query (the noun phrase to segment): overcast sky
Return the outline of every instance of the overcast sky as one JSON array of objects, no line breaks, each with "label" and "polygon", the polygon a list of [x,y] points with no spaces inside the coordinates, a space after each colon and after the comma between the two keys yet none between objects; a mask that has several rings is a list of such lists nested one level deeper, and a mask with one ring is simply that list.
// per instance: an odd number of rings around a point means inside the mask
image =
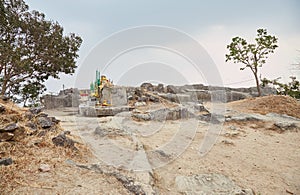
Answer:
[{"label": "overcast sky", "polygon": [[[234,36],[240,36],[252,42],[255,37],[257,28],[266,28],[268,33],[277,37],[279,47],[270,57],[260,73],[264,77],[272,79],[283,76],[283,81],[288,81],[288,77],[292,75],[300,77],[299,72],[291,65],[300,59],[300,39],[300,1],[296,0],[230,0],[226,1],[218,0],[196,1],[153,0],[149,1],[137,0],[120,1],[114,0],[50,0],[46,1],[36,0],[25,0],[31,10],[37,10],[43,12],[47,18],[59,22],[64,28],[66,34],[73,32],[82,37],[83,43],[80,49],[78,63],[79,68],[74,76],[66,76],[62,75],[60,80],[51,79],[47,83],[48,91],[55,92],[62,88],[63,83],[66,87],[76,86],[82,88],[89,88],[89,84],[94,78],[95,69],[102,69],[107,64],[100,64],[103,54],[93,58],[92,53],[96,54],[99,46],[110,37],[114,37],[116,32],[140,26],[153,25],[168,27],[192,37],[202,46],[216,66],[224,85],[235,87],[255,85],[251,71],[246,69],[242,71],[238,70],[242,65],[225,62],[226,47]],[[128,85],[139,85],[143,80],[157,83],[181,84],[201,82],[210,84],[211,75],[205,75],[205,70],[196,73],[188,61],[175,53],[160,48],[143,48],[143,49],[128,51],[113,60],[109,67],[102,71],[117,84]],[[136,35],[132,35],[128,41],[134,40]],[[119,46],[114,44],[109,50]],[[179,43],[174,41],[170,45]],[[202,66],[209,66],[209,62]],[[207,58],[206,54],[201,57]]]}]

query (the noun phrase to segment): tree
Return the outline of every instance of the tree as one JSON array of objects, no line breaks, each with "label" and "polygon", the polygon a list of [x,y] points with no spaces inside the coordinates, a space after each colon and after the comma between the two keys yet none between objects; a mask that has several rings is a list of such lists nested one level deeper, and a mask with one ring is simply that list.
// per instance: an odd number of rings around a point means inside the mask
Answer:
[{"label": "tree", "polygon": [[82,42],[81,38],[73,33],[66,35],[63,34],[63,28],[56,22],[46,20],[44,14],[37,11],[29,11],[29,8],[23,0],[0,0],[0,23],[1,27],[0,32],[0,81],[1,95],[5,95],[19,97],[29,97],[33,98],[38,95],[34,90],[42,91],[45,87],[43,83],[50,77],[59,78],[60,73],[70,74],[74,73],[76,66],[77,53]]},{"label": "tree", "polygon": [[255,39],[256,43],[252,44],[248,43],[245,39],[238,37],[234,37],[229,45],[227,45],[227,49],[229,49],[229,54],[226,54],[226,62],[231,60],[235,63],[241,63],[246,66],[239,69],[243,70],[248,67],[252,72],[255,78],[258,94],[258,96],[261,96],[261,92],[260,87],[258,75],[258,68],[265,64],[267,58],[269,53],[274,53],[274,50],[278,47],[276,44],[278,39],[274,36],[268,35],[266,29],[257,29],[257,36]]},{"label": "tree", "polygon": [[269,80],[265,78],[262,79],[262,86],[270,85],[270,84],[274,86],[276,88],[277,94],[282,95],[288,95],[295,98],[300,99],[300,81],[297,80],[295,76],[290,76],[291,82],[290,82],[286,84],[278,82],[280,81],[278,80],[282,78],[280,77],[278,78],[273,80]]}]

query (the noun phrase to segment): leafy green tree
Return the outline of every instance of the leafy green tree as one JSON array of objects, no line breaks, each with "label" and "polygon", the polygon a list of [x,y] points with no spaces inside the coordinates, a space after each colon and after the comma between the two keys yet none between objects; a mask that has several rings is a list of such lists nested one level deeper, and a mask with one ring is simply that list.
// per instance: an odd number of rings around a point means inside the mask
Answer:
[{"label": "leafy green tree", "polygon": [[[66,35],[63,34],[63,28],[56,22],[46,20],[44,14],[37,11],[29,11],[29,8],[23,0],[0,0],[0,85],[0,95],[7,95],[13,97],[23,97],[23,93],[35,96],[39,95],[33,91],[44,87],[43,83],[49,78],[59,78],[60,73],[70,74],[74,73],[76,66],[77,53],[82,42],[81,38],[73,33]],[[44,90],[37,90],[40,92]]]},{"label": "leafy green tree", "polygon": [[300,82],[295,78],[297,77],[291,76],[291,82],[287,83],[288,84],[280,83],[279,80],[281,79],[280,77],[276,79],[272,80],[269,80],[265,78],[261,80],[262,82],[262,86],[272,85],[273,86],[276,88],[277,94],[282,95],[288,95],[295,98],[300,99]]},{"label": "leafy green tree", "polygon": [[234,37],[229,45],[227,45],[227,49],[229,49],[229,54],[225,55],[226,61],[232,61],[235,63],[241,63],[245,65],[244,67],[240,68],[240,70],[244,70],[245,68],[249,68],[252,72],[255,78],[258,94],[258,96],[262,96],[261,95],[260,85],[258,75],[258,68],[265,64],[267,58],[269,54],[274,52],[274,50],[278,47],[276,43],[278,39],[274,36],[268,35],[266,29],[257,29],[257,36],[255,39],[255,43],[248,43],[245,39],[238,37]]}]

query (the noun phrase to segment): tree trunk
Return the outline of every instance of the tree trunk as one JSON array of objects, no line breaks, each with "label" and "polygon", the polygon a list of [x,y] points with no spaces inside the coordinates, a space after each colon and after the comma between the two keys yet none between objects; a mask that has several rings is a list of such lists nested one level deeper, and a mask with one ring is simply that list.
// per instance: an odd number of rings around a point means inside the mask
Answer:
[{"label": "tree trunk", "polygon": [[255,77],[258,94],[258,97],[262,96],[261,95],[261,91],[259,81],[257,74],[257,72],[253,72]]},{"label": "tree trunk", "polygon": [[0,95],[5,95],[5,93],[7,89],[7,82],[8,82],[6,78],[4,76],[4,79],[2,85],[1,91]]}]

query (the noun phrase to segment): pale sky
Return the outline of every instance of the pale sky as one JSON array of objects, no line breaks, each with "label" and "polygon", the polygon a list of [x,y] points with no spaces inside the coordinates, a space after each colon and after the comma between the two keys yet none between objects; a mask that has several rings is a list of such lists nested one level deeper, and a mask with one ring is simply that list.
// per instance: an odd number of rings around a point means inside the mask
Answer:
[{"label": "pale sky", "polygon": [[[122,1],[118,0],[55,0],[48,1],[34,0],[25,0],[31,10],[35,9],[44,13],[47,19],[58,21],[64,28],[66,34],[73,32],[82,37],[83,41],[79,54],[80,56],[77,63],[79,67],[73,76],[62,75],[60,80],[49,79],[46,84],[49,92],[56,92],[61,89],[63,84],[67,87],[89,88],[89,84],[94,78],[95,69],[102,69],[106,64],[101,64],[103,53],[92,58],[92,53],[96,54],[100,45],[115,33],[132,28],[149,25],[167,27],[185,33],[195,39],[208,54],[203,54],[203,69],[210,64],[210,59],[215,65],[225,86],[237,87],[248,86],[255,86],[254,78],[250,70],[239,71],[242,65],[225,62],[226,47],[234,36],[244,37],[248,42],[253,42],[258,28],[266,28],[268,33],[277,37],[279,46],[270,57],[262,68],[260,74],[264,77],[271,79],[282,77],[284,81],[288,81],[289,76],[294,75],[300,78],[299,71],[290,65],[300,60],[300,48],[300,1],[296,0],[230,0],[226,1],[218,0],[195,1],[153,0],[149,1],[137,0]],[[154,83],[177,84],[197,83],[202,82],[210,85],[211,75],[207,75],[204,69],[201,74],[193,69],[190,62],[173,52],[159,48],[145,48],[136,50],[129,50],[112,61],[104,73],[117,84],[124,85],[138,85],[144,81],[150,81]],[[128,41],[134,41],[136,35],[132,35]],[[180,39],[169,45],[176,45]],[[118,44],[107,49],[114,49]]]}]

